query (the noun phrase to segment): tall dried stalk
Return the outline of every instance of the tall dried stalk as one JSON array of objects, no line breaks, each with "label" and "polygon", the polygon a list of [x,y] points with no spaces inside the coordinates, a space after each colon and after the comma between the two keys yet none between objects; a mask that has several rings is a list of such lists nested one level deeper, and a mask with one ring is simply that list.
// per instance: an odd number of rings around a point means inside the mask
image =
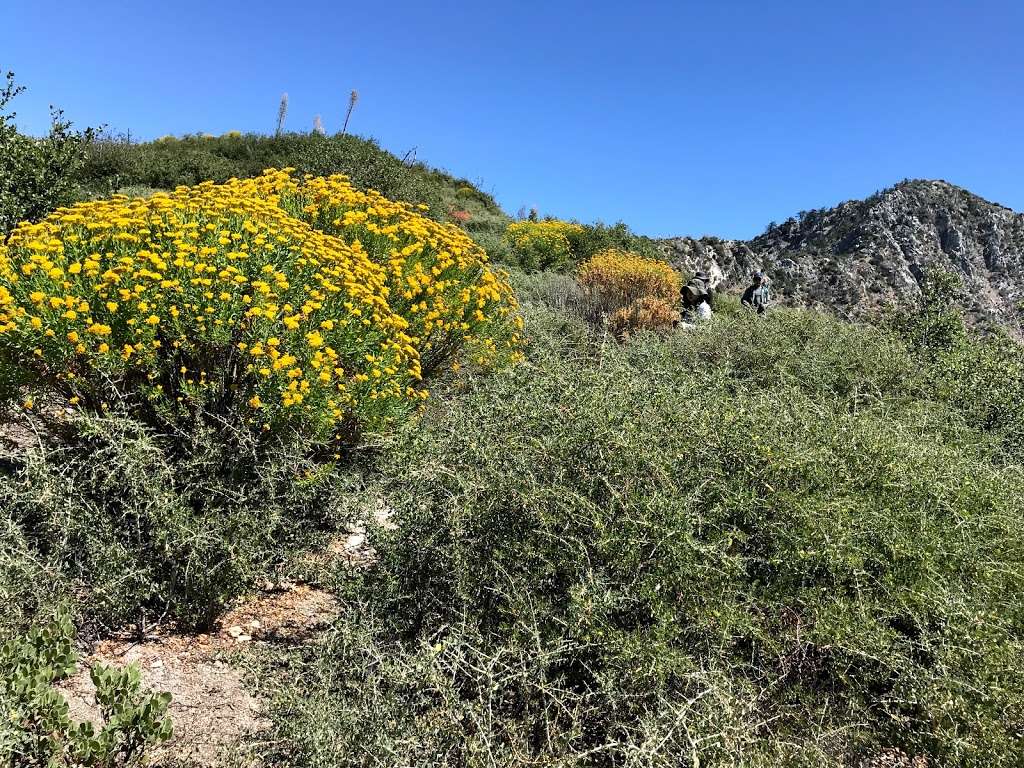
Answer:
[{"label": "tall dried stalk", "polygon": [[351,90],[347,111],[342,130],[342,135],[346,135],[349,121],[355,105],[357,103],[359,96],[357,90]]},{"label": "tall dried stalk", "polygon": [[283,132],[288,106],[288,94],[286,92],[282,94],[279,106],[278,114],[277,127],[275,135],[280,136]]}]

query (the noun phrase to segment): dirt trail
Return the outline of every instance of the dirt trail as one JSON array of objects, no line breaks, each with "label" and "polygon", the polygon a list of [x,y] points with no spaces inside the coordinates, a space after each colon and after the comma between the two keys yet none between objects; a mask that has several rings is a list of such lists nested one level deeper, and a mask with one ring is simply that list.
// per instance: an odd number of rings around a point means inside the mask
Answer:
[{"label": "dirt trail", "polygon": [[[328,627],[341,610],[333,594],[309,586],[285,583],[249,597],[224,615],[210,634],[187,635],[170,632],[147,637],[144,641],[104,640],[95,644],[89,655],[81,660],[79,671],[62,685],[73,720],[101,723],[88,666],[96,662],[122,667],[133,662],[139,665],[144,685],[152,690],[170,692],[173,698],[169,708],[175,735],[154,753],[157,764],[164,760],[211,768],[224,764],[224,755],[248,736],[269,727],[262,704],[244,685],[241,672],[229,663],[232,653],[247,645],[266,643],[300,644]],[[357,524],[322,551],[307,556],[325,567],[361,567],[376,557],[363,524]],[[375,524],[392,529],[389,511],[382,499],[379,507],[371,512]]]},{"label": "dirt trail", "polygon": [[224,754],[245,737],[269,726],[260,703],[244,686],[241,673],[227,662],[232,652],[247,644],[265,642],[299,643],[326,628],[338,613],[340,606],[331,594],[304,585],[288,585],[277,590],[261,593],[226,614],[212,634],[155,636],[140,642],[108,640],[97,643],[80,665],[80,671],[62,685],[73,720],[101,721],[95,702],[95,691],[87,667],[96,661],[121,667],[131,663],[139,664],[144,684],[153,690],[170,692],[174,698],[168,710],[174,725],[174,737],[156,751],[154,757],[212,767],[222,765]]}]

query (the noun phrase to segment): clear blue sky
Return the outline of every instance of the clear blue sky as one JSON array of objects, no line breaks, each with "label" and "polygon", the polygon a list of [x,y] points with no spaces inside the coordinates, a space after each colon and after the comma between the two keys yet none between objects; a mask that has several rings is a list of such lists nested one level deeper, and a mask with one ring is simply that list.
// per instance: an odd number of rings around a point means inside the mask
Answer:
[{"label": "clear blue sky", "polygon": [[273,131],[280,93],[291,96],[287,127],[307,131],[318,112],[330,133],[339,130],[350,89],[361,94],[350,128],[401,155],[414,146],[426,162],[480,182],[510,211],[536,204],[542,212],[584,220],[625,221],[642,233],[748,237],[796,212],[862,196],[907,177],[942,178],[1024,211],[1024,4],[1019,0],[706,0],[702,2],[411,2],[279,1],[55,2],[1,0],[5,29],[0,68],[13,70],[30,90],[16,101],[22,129],[45,132],[49,102],[83,125],[103,123],[142,139],[189,132]]}]

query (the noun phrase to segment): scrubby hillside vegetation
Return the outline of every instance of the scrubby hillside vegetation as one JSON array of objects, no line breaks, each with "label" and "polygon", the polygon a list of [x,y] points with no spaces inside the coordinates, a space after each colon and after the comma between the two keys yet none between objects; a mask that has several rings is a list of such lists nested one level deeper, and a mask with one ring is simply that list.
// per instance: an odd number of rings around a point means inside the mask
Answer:
[{"label": "scrubby hillside vegetation", "polygon": [[[674,304],[682,276],[629,228],[537,219],[510,223],[491,200],[460,180],[401,161],[360,138],[283,135],[90,144],[69,188],[91,200],[17,226],[0,247],[0,669],[0,757],[13,765],[115,766],[154,756],[171,766],[186,758],[152,751],[172,733],[167,697],[145,689],[133,668],[94,672],[106,722],[96,729],[72,723],[59,686],[94,639],[205,632],[230,606],[266,580],[301,579],[333,592],[340,604],[328,630],[299,644],[254,643],[230,658],[265,704],[266,725],[219,759],[219,764],[285,766],[831,766],[845,768],[1020,765],[1024,758],[1024,350],[1010,335],[965,321],[958,275],[930,269],[906,301],[848,323],[831,313],[783,307],[757,317],[722,295],[711,320],[682,328]],[[320,556],[351,528],[366,529],[368,548],[357,563]],[[298,170],[264,172],[264,162]]]},{"label": "scrubby hillside vegetation", "polygon": [[[369,470],[361,504],[368,510],[384,502],[398,527],[375,532],[379,560],[357,577],[342,579],[350,607],[336,634],[261,673],[269,689],[291,680],[276,697],[276,734],[285,755],[306,765],[351,764],[359,752],[389,764],[474,765],[910,765],[1012,765],[1020,762],[1023,704],[1020,510],[1024,501],[1020,407],[993,410],[985,392],[999,391],[1018,403],[1024,393],[1020,350],[1009,347],[997,366],[963,332],[955,316],[933,305],[887,329],[847,324],[817,313],[780,310],[763,321],[739,313],[666,338],[642,336],[620,345],[547,305],[549,277],[519,282],[532,340],[526,364],[492,376],[459,378],[418,423],[390,439]],[[988,384],[972,387],[958,379],[965,369]]]},{"label": "scrubby hillside vegetation", "polygon": [[372,188],[390,199],[428,205],[436,217],[446,217],[459,210],[481,217],[506,218],[491,196],[464,179],[459,179],[414,160],[402,160],[370,140],[350,135],[334,135],[285,133],[277,136],[234,133],[215,137],[203,135],[164,138],[151,142],[133,143],[123,138],[102,135],[90,144],[82,167],[76,177],[83,193],[108,194],[124,190],[168,189],[207,181],[224,182],[231,178],[250,178],[258,176],[267,168],[295,167],[297,173],[323,176],[344,173],[358,189]]}]

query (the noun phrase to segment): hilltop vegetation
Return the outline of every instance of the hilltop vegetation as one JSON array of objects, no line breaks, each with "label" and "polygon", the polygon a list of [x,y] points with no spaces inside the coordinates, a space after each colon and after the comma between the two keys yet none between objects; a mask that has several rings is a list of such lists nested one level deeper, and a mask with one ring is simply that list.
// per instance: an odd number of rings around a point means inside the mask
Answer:
[{"label": "hilltop vegetation", "polygon": [[94,194],[109,194],[128,188],[171,189],[181,185],[192,185],[209,180],[217,182],[256,177],[267,168],[293,167],[299,175],[308,173],[319,177],[345,173],[358,190],[374,189],[392,200],[428,205],[435,216],[443,217],[453,210],[467,210],[476,215],[504,216],[492,197],[468,181],[431,168],[420,162],[402,160],[378,146],[374,141],[350,135],[284,134],[277,136],[230,133],[219,137],[199,135],[165,138],[149,142],[133,143],[112,136],[103,136],[91,143],[77,180],[84,191]]}]

